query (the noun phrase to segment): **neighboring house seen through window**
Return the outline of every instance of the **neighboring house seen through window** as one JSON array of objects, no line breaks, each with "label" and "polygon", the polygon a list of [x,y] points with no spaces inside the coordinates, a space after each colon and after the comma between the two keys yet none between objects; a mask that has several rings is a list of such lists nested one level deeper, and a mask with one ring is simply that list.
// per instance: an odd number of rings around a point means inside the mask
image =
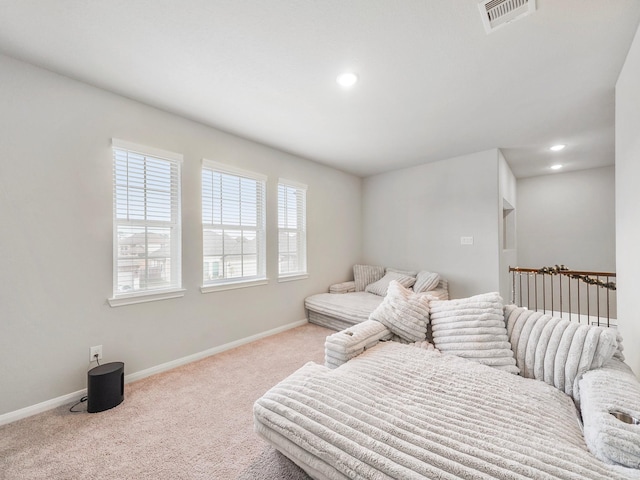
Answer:
[{"label": "neighboring house seen through window", "polygon": [[266,176],[203,159],[202,177],[203,270],[203,292],[207,286],[213,287],[231,284],[266,280],[265,241],[265,194]]},{"label": "neighboring house seen through window", "polygon": [[[150,295],[160,298],[168,298],[162,294],[181,291],[181,224],[180,191],[182,155],[113,139],[113,151],[114,217],[114,278],[112,306],[138,302],[134,299]],[[127,298],[133,301],[118,301]]]},{"label": "neighboring house seen through window", "polygon": [[278,229],[279,241],[278,245],[279,259],[279,278],[307,275],[306,250],[306,185],[299,184],[286,180],[280,179],[278,185]]}]

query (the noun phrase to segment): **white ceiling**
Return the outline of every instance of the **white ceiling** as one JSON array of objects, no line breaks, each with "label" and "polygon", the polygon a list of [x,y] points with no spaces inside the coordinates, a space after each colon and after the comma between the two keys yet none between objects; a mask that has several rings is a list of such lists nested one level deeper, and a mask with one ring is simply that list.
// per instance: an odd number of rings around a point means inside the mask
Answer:
[{"label": "white ceiling", "polygon": [[[501,148],[518,178],[549,173],[548,166],[559,161],[569,170],[614,164],[614,86],[640,20],[639,0],[538,0],[536,12],[486,35],[476,0],[59,0],[0,0],[0,52],[195,120],[355,174],[364,176],[496,147]],[[350,91],[341,90],[334,78],[345,69],[357,72],[361,81]],[[569,144],[563,152],[552,154],[547,148],[556,142]]]}]

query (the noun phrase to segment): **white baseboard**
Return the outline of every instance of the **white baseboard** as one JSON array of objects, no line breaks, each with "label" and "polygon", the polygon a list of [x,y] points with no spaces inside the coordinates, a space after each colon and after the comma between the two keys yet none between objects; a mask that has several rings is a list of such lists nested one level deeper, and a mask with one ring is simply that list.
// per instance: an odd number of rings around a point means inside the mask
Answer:
[{"label": "white baseboard", "polygon": [[142,379],[152,375],[166,371],[188,363],[190,363],[215,354],[273,335],[280,333],[285,331],[308,323],[306,319],[298,321],[264,332],[216,347],[184,357],[168,362],[131,374],[125,376],[125,384]]},{"label": "white baseboard", "polygon": [[[129,383],[202,359],[243,345],[266,337],[271,336],[308,323],[307,319],[294,322],[254,335],[247,337],[216,347],[146,369],[131,374],[125,375],[125,383]],[[61,396],[27,407],[0,415],[0,425],[4,425],[78,400],[87,394],[87,390],[83,389],[78,391]]]},{"label": "white baseboard", "polygon": [[49,400],[27,407],[15,411],[0,415],[0,426],[55,408],[78,400],[87,393],[86,389],[85,389],[74,392]]}]

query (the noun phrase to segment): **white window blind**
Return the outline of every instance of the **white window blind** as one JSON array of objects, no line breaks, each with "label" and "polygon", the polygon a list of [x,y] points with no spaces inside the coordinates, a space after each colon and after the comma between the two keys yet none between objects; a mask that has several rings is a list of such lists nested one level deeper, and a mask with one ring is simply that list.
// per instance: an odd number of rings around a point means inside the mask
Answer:
[{"label": "white window blind", "polygon": [[207,160],[203,160],[202,175],[203,270],[203,285],[216,285],[257,280],[266,279],[265,242],[265,193],[266,177]]},{"label": "white window blind", "polygon": [[181,219],[180,194],[182,156],[177,154],[114,139],[112,143],[113,151],[114,217],[114,298],[176,290],[181,288]]},{"label": "white window blind", "polygon": [[279,277],[307,274],[306,249],[306,186],[289,181],[280,179],[278,185],[278,222],[279,244]]}]

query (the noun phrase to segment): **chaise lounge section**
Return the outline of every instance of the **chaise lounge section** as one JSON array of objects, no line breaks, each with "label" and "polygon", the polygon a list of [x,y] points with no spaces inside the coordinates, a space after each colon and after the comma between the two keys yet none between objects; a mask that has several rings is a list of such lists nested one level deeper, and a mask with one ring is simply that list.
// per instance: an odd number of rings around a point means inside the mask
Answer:
[{"label": "chaise lounge section", "polygon": [[381,304],[385,296],[389,283],[394,280],[400,281],[415,292],[428,292],[434,299],[445,300],[449,298],[448,287],[448,282],[436,273],[425,271],[406,271],[378,266],[362,265],[353,266],[354,280],[335,284],[329,287],[329,293],[321,293],[305,298],[305,306],[309,322],[339,331],[369,319],[370,314]]}]

